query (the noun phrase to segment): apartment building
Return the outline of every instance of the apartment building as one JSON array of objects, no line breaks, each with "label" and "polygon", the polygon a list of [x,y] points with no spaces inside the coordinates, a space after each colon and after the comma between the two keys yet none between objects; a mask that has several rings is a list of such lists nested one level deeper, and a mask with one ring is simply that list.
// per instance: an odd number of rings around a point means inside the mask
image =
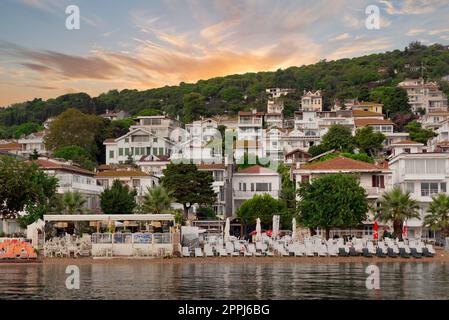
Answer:
[{"label": "apartment building", "polygon": [[[307,183],[318,177],[328,174],[344,173],[345,174],[354,174],[359,177],[360,185],[365,189],[368,200],[373,206],[383,193],[392,188],[392,171],[381,166],[339,156],[330,160],[314,163],[297,163],[295,167],[292,167],[292,175],[293,179],[296,183],[296,188],[299,189],[301,183]],[[374,220],[374,213],[369,211],[368,219],[359,227],[363,230],[364,236],[372,235]]]},{"label": "apartment building", "polygon": [[413,199],[417,200],[420,207],[419,211],[420,215],[420,219],[411,219],[406,221],[407,231],[407,238],[421,237],[426,238],[433,238],[435,234],[423,226],[423,219],[427,214],[427,210],[433,196],[439,193],[447,193],[447,188],[449,180],[449,153],[438,153],[430,152],[428,153],[402,153],[390,159],[389,166],[393,173],[393,184],[400,187],[404,191],[410,192]]},{"label": "apartment building", "polygon": [[408,79],[398,84],[398,87],[405,89],[407,93],[411,107],[414,112],[418,112],[420,110],[425,110],[426,113],[435,110],[447,110],[448,105],[447,101],[447,97],[439,88],[438,84],[434,82],[426,82],[421,78],[417,79]]},{"label": "apartment building", "polygon": [[427,152],[428,149],[424,144],[417,142],[409,140],[400,140],[402,141],[397,141],[392,143],[388,146],[386,148],[387,151],[390,155],[390,157],[393,157],[403,153],[420,153]]},{"label": "apartment building", "polygon": [[44,138],[45,140],[46,130],[38,132],[29,134],[18,139],[18,143],[22,146],[21,150],[17,153],[22,157],[27,158],[36,151],[39,155],[46,156],[50,155],[50,152],[46,148]]},{"label": "apartment building", "polygon": [[291,92],[295,91],[291,89],[274,88],[266,89],[268,97],[267,108],[267,112],[265,116],[265,121],[268,128],[274,128],[272,127],[283,128],[284,126],[284,120],[283,116],[284,104],[281,97],[286,95]]},{"label": "apartment building", "polygon": [[85,208],[92,210],[99,210],[100,206],[100,195],[103,191],[103,187],[97,185],[94,177],[95,173],[91,171],[82,168],[70,161],[54,159],[44,157],[40,157],[38,160],[34,160],[33,163],[36,163],[45,173],[58,179],[58,183],[57,194],[63,194],[66,192],[73,192],[77,191],[82,194],[86,201]]},{"label": "apartment building", "polygon": [[277,199],[278,199],[281,186],[281,180],[280,176],[276,171],[256,165],[238,171],[234,173],[232,178],[233,200],[233,215],[235,215],[238,209],[244,201],[251,199],[254,195],[268,194]]}]

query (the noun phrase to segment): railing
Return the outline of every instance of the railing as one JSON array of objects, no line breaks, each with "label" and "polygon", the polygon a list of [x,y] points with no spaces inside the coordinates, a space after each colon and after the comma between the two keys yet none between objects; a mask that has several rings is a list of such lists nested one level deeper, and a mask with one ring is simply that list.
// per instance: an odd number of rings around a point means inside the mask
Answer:
[{"label": "railing", "polygon": [[97,244],[168,244],[172,243],[173,238],[173,234],[169,233],[93,233],[92,236],[92,243]]},{"label": "railing", "polygon": [[259,195],[268,194],[274,197],[278,197],[279,193],[278,189],[273,191],[234,191],[234,195],[235,197],[246,198],[251,198],[255,195]]}]

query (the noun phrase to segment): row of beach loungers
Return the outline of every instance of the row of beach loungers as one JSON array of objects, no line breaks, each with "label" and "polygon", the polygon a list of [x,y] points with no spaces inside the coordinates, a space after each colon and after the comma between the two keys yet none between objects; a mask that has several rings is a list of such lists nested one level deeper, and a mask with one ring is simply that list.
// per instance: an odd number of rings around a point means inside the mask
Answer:
[{"label": "row of beach loungers", "polygon": [[31,244],[25,241],[11,240],[5,240],[0,243],[0,260],[4,260],[27,259],[37,259],[37,255],[34,249]]},{"label": "row of beach loungers", "polygon": [[411,240],[407,242],[390,239],[383,241],[378,241],[376,245],[371,240],[355,239],[350,242],[344,243],[342,239],[323,241],[320,239],[306,239],[304,243],[294,242],[275,241],[250,243],[241,241],[210,243],[205,243],[203,248],[197,247],[192,250],[188,247],[182,247],[182,257],[213,257],[217,256],[224,257],[234,257],[243,256],[247,257],[278,256],[282,256],[333,257],[341,256],[388,257],[394,258],[398,257],[407,258],[413,257],[418,259],[424,257],[432,257],[436,254],[433,246],[418,240]]}]

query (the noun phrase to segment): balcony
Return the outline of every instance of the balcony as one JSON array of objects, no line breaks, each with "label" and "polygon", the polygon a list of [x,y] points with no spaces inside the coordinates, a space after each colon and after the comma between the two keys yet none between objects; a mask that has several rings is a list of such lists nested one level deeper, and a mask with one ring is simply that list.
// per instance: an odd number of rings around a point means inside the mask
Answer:
[{"label": "balcony", "polygon": [[251,198],[255,195],[259,195],[268,194],[273,197],[276,198],[278,198],[279,194],[279,190],[267,191],[244,191],[234,190],[233,192],[234,198],[246,199],[250,199]]},{"label": "balcony", "polygon": [[378,198],[376,197],[381,197],[384,192],[385,192],[385,188],[375,187],[364,187],[365,190],[368,196],[369,197],[373,197]]}]

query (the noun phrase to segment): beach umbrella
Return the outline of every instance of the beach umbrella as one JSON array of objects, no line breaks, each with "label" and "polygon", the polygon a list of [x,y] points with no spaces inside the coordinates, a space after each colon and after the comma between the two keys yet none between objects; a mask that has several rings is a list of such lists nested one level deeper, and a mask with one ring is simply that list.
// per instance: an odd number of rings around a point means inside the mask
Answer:
[{"label": "beach umbrella", "polygon": [[267,232],[266,230],[266,235],[270,237],[272,236],[272,230],[268,230]]},{"label": "beach umbrella", "polygon": [[257,218],[256,223],[256,241],[260,241],[261,239],[261,222],[260,218]]},{"label": "beach umbrella", "polygon": [[295,240],[296,236],[296,220],[294,217],[292,220],[292,237],[293,241]]},{"label": "beach umbrella", "polygon": [[224,229],[224,242],[225,242],[229,241],[230,233],[230,221],[229,216],[226,220],[225,226]]},{"label": "beach umbrella", "polygon": [[272,237],[275,238],[278,236],[279,232],[279,220],[280,216],[278,215],[273,215],[273,222],[272,233]]},{"label": "beach umbrella", "polygon": [[378,224],[377,219],[374,224],[373,231],[373,240],[378,240]]},{"label": "beach umbrella", "polygon": [[406,221],[404,221],[403,224],[403,233],[402,231],[403,235],[403,238],[406,238],[407,236],[407,230]]}]

